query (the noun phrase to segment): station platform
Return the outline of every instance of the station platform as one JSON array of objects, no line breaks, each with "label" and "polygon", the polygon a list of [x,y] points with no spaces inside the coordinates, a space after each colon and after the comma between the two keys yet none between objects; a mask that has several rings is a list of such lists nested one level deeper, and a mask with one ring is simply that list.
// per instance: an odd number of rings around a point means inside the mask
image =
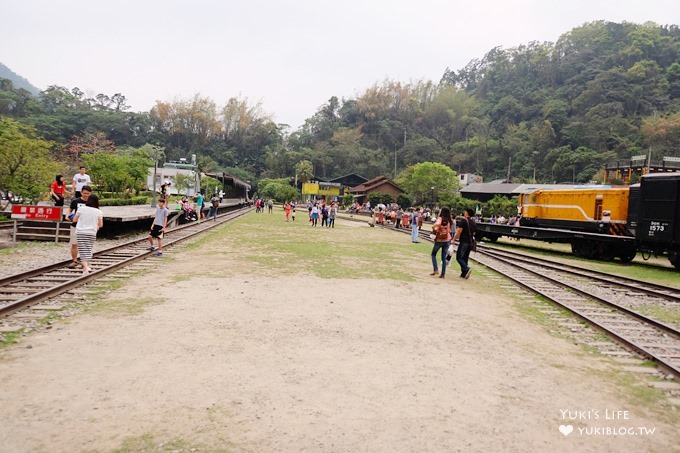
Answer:
[{"label": "station platform", "polygon": [[[154,217],[156,208],[146,205],[131,205],[129,206],[104,206],[100,208],[104,215],[104,222],[135,222],[146,219],[150,220]],[[243,199],[223,199],[218,210],[223,210],[234,206],[238,206],[243,203]],[[169,208],[171,216],[175,212],[180,212],[177,208],[177,203],[171,202]],[[203,211],[206,211],[210,208],[206,207]],[[66,206],[65,211],[69,210]],[[206,201],[206,206],[209,204]]]},{"label": "station platform", "polygon": [[[156,208],[149,205],[131,205],[127,206],[105,206],[99,207],[104,215],[104,227],[98,231],[98,236],[113,238],[127,233],[144,231],[148,230],[155,215]],[[48,241],[63,242],[68,241],[71,223],[67,221],[58,222],[23,220],[18,223],[16,233],[13,232],[13,239],[20,240]],[[187,221],[182,210],[177,209],[178,205],[174,202],[169,205],[170,213],[168,220],[168,227],[171,228]],[[223,199],[218,209],[219,214],[244,205],[244,199]],[[65,216],[68,212],[67,205],[63,211]],[[204,211],[206,215],[209,208],[205,207]]]}]

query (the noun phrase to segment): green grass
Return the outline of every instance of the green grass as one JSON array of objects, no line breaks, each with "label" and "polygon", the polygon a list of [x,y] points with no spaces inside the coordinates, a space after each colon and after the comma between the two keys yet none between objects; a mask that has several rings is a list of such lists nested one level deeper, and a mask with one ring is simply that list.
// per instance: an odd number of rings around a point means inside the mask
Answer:
[{"label": "green grass", "polygon": [[282,213],[275,210],[275,214],[250,214],[219,228],[213,233],[195,242],[191,247],[197,247],[214,242],[233,246],[240,256],[252,262],[254,268],[265,272],[270,269],[287,274],[308,272],[322,278],[376,278],[415,282],[418,276],[409,270],[409,264],[415,260],[429,266],[429,244],[412,244],[409,236],[370,228],[366,225],[351,226],[336,222],[336,228],[311,227],[299,214],[296,222],[286,222]]},{"label": "green grass", "polygon": [[676,329],[680,329],[680,309],[677,307],[663,307],[648,305],[642,305],[635,308],[635,310],[645,315],[654,319],[659,320],[676,328]]},{"label": "green grass", "polygon": [[23,329],[13,332],[6,332],[0,335],[0,349],[3,348],[8,347],[15,344],[19,342],[20,337],[22,337],[24,333]]},{"label": "green grass", "polygon": [[167,440],[158,440],[154,434],[147,433],[140,436],[133,436],[125,438],[120,447],[113,450],[114,453],[178,453],[199,452],[226,453],[230,451],[229,448],[209,446],[202,444],[198,444],[179,438],[174,438]]}]

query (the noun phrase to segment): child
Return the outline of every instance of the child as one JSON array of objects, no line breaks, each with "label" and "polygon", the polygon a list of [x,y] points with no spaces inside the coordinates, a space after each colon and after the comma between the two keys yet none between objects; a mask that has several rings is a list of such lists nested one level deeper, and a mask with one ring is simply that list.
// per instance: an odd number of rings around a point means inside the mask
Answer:
[{"label": "child", "polygon": [[148,238],[150,245],[148,248],[149,252],[154,250],[153,242],[153,238],[156,238],[158,243],[158,247],[157,251],[153,253],[153,256],[162,256],[162,239],[166,228],[169,212],[165,205],[165,200],[161,198],[158,201],[158,205],[156,211],[154,220],[153,220]]}]

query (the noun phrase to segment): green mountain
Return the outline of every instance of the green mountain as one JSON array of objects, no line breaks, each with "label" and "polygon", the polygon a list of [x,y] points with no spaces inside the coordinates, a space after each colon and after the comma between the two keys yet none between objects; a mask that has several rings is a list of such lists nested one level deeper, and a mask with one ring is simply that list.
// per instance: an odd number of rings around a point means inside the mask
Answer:
[{"label": "green mountain", "polygon": [[7,66],[0,62],[0,79],[9,79],[12,83],[14,88],[19,89],[24,89],[31,93],[34,96],[40,93],[41,90],[33,85],[25,78],[15,73]]}]

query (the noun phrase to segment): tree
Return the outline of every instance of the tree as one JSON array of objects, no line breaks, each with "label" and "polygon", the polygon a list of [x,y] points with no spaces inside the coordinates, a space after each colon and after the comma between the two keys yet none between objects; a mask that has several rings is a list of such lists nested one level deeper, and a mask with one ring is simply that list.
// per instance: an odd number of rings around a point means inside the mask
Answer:
[{"label": "tree", "polygon": [[259,195],[266,198],[270,198],[284,202],[299,199],[300,195],[299,191],[295,188],[291,186],[287,178],[282,178],[278,179],[263,179],[258,182],[258,191]]},{"label": "tree", "polygon": [[41,195],[47,192],[50,184],[54,179],[55,174],[60,171],[61,165],[54,161],[49,151],[51,144],[35,136],[34,130],[10,119],[0,117],[0,191],[5,193],[9,191],[28,200],[37,201]]},{"label": "tree", "polygon": [[313,167],[312,163],[308,160],[302,160],[296,164],[295,168],[296,174],[302,183],[309,181],[314,175]]},{"label": "tree", "polygon": [[105,188],[112,192],[123,193],[129,193],[140,189],[145,185],[149,167],[151,166],[153,162],[144,151],[132,149],[119,153],[113,153],[101,151],[86,155],[83,158],[93,179],[93,184],[101,188]]},{"label": "tree", "polygon": [[641,128],[641,132],[646,143],[651,146],[655,154],[653,157],[659,158],[664,153],[668,156],[676,156],[680,147],[680,113],[677,113],[664,117],[657,118],[657,115],[644,118]]},{"label": "tree", "polygon": [[98,152],[103,152],[114,153],[116,150],[115,144],[111,141],[107,139],[106,135],[102,132],[98,132],[94,134],[88,133],[81,135],[74,136],[69,140],[68,144],[64,146],[63,151],[66,156],[77,163],[83,155],[92,154]]},{"label": "tree", "polygon": [[397,183],[409,193],[416,205],[426,201],[435,202],[442,198],[451,198],[460,188],[460,184],[456,172],[449,167],[443,164],[434,162],[423,162],[406,168],[397,179]]}]

